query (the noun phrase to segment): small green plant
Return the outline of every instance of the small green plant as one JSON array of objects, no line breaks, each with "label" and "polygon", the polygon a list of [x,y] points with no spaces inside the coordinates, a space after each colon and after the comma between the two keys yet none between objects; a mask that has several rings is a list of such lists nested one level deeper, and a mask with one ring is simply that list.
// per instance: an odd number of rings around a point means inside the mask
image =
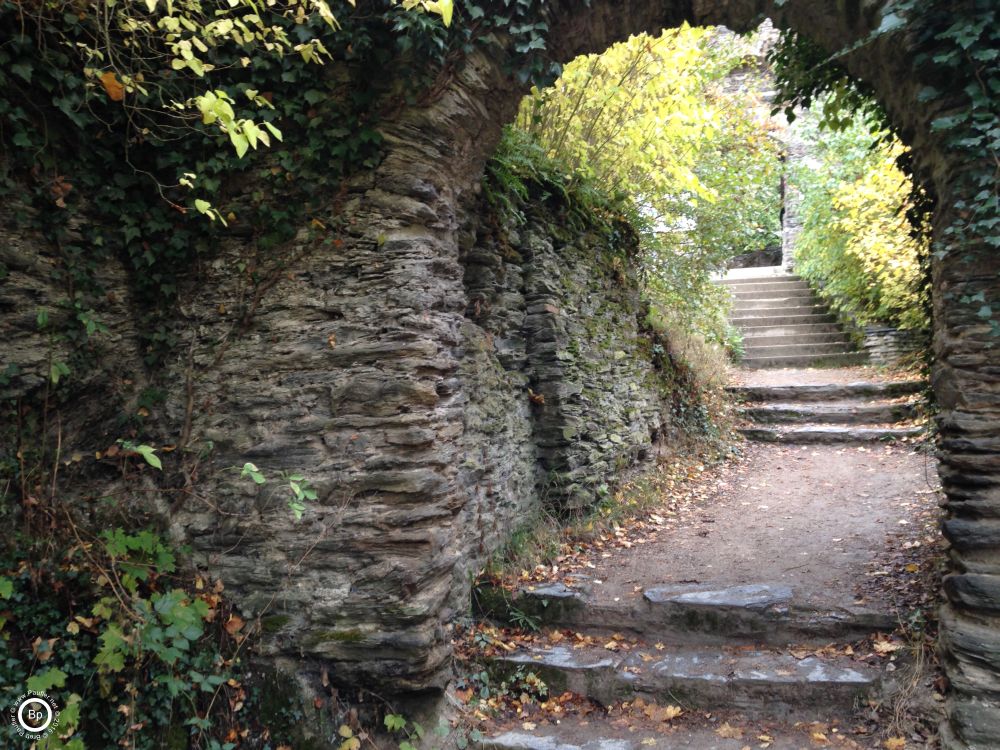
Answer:
[{"label": "small green plant", "polygon": [[137,454],[143,458],[147,464],[157,469],[162,470],[162,463],[159,457],[155,455],[155,449],[149,445],[145,444],[137,444],[132,441],[120,439],[117,442],[125,451]]},{"label": "small green plant", "polygon": [[[281,472],[280,477],[282,482],[287,484],[291,497],[288,501],[288,506],[297,520],[301,520],[306,508],[305,501],[315,501],[318,497],[315,489],[308,483],[302,474],[291,472]],[[264,485],[267,481],[264,475],[254,463],[246,462],[243,467],[240,474],[241,478],[250,478],[256,485]]]},{"label": "small green plant", "polygon": [[[509,618],[512,624],[518,628],[535,632],[540,629],[541,622],[541,618],[530,614],[512,605],[509,610]],[[547,601],[543,603],[547,605]]]},{"label": "small green plant", "polygon": [[0,598],[4,614],[0,619],[0,700],[10,706],[23,689],[55,693],[61,706],[59,732],[38,745],[45,750],[89,750],[93,748],[123,746],[146,750],[178,745],[203,750],[222,750],[236,745],[224,741],[228,721],[245,717],[231,714],[231,699],[241,695],[238,654],[246,636],[240,618],[223,616],[219,585],[207,587],[201,578],[180,575],[176,551],[153,530],[109,529],[93,540],[83,542],[80,531],[67,520],[64,535],[73,541],[63,549],[54,548],[51,541],[42,546],[19,534],[0,550]]}]

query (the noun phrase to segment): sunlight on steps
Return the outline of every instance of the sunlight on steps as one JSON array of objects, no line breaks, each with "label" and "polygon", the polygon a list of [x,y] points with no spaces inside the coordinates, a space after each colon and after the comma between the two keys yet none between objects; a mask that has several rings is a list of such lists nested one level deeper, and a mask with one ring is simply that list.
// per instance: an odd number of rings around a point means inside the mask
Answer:
[{"label": "sunlight on steps", "polygon": [[845,366],[863,364],[867,357],[854,349],[847,335],[804,280],[788,273],[780,266],[769,267],[734,269],[718,282],[728,288],[735,299],[730,320],[744,335],[745,354],[741,364],[748,368]]}]

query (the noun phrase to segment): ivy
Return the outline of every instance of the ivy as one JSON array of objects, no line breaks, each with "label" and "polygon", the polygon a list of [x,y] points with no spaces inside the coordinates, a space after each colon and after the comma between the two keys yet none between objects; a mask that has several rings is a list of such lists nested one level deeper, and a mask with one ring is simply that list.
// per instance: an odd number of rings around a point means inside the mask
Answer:
[{"label": "ivy", "polygon": [[[38,745],[53,750],[79,750],[127,745],[142,750],[170,747],[213,748],[232,747],[227,737],[259,738],[257,747],[280,746],[281,735],[267,742],[268,731],[253,706],[261,700],[244,669],[240,653],[249,651],[250,627],[231,611],[221,595],[222,586],[178,570],[176,552],[154,531],[114,528],[97,539],[60,544],[16,534],[0,548],[0,597],[3,601],[0,634],[0,700],[12,706],[23,689],[51,693],[61,706],[59,732]],[[73,539],[81,531],[62,523],[63,538]]]},{"label": "ivy", "polygon": [[[940,207],[945,214],[954,217],[949,225],[939,227],[932,254],[940,260],[950,255],[966,261],[982,246],[1000,249],[1000,27],[1000,8],[989,0],[895,0],[884,7],[880,23],[859,45],[869,43],[885,35],[893,35],[905,46],[915,80],[922,84],[917,100],[934,115],[929,128],[956,163],[964,166],[952,176],[953,183],[948,185],[950,205]],[[786,33],[773,58],[778,74],[780,99],[787,108],[808,104],[822,95],[832,95],[828,108],[835,114],[852,104],[861,106],[885,124],[885,114],[872,102],[870,90],[850,77],[839,61],[850,49],[826,56],[804,38]],[[969,313],[989,322],[992,337],[1000,337],[1000,324],[993,310],[1000,310],[1000,304],[979,305],[970,298],[949,299],[949,304],[970,305]],[[931,186],[917,183],[915,209],[909,213],[918,227],[933,208]],[[912,173],[912,157],[906,156],[900,166]]]}]

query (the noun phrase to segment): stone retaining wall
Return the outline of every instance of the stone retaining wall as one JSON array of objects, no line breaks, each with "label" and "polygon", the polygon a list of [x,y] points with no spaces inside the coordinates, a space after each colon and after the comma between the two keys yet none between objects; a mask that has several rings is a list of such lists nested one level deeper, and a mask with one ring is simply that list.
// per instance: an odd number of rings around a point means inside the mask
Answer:
[{"label": "stone retaining wall", "polygon": [[865,327],[864,332],[863,350],[868,354],[869,360],[872,364],[886,366],[898,364],[906,360],[911,359],[919,352],[926,349],[927,345],[926,336],[918,332],[887,327]]}]

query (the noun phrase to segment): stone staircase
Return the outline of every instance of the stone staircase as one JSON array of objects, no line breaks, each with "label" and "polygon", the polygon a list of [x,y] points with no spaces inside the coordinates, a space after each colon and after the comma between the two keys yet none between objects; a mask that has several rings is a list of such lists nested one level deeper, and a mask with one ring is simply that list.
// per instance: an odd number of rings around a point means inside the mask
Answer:
[{"label": "stone staircase", "polygon": [[862,364],[866,361],[865,355],[854,350],[847,335],[836,323],[829,310],[801,278],[785,273],[779,266],[734,270],[718,282],[728,288],[734,299],[730,322],[743,333],[745,352],[741,365],[752,368],[842,366]]},{"label": "stone staircase", "polygon": [[860,443],[917,438],[925,429],[918,419],[919,394],[927,386],[922,381],[913,380],[898,382],[865,382],[837,384],[765,386],[733,386],[726,389],[743,403],[740,413],[746,423],[739,430],[747,438],[755,441],[799,444],[832,443]]},{"label": "stone staircase", "polygon": [[[774,584],[722,586],[682,584],[646,588],[638,600],[609,603],[593,595],[589,582],[579,579],[571,588],[559,583],[518,591],[512,605],[546,625],[597,638],[590,645],[572,642],[523,648],[497,659],[498,670],[527,669],[544,680],[553,696],[568,690],[606,706],[622,701],[642,700],[722,717],[732,714],[743,720],[766,722],[776,748],[806,747],[793,728],[811,720],[846,724],[855,709],[869,699],[882,698],[893,689],[882,669],[850,658],[846,645],[874,632],[891,630],[895,621],[885,613],[858,606],[831,606],[798,600],[789,586]],[[646,739],[593,734],[611,729],[576,725],[570,717],[546,732],[509,731],[486,739],[481,746],[501,750],[644,750],[645,745],[670,750],[677,748],[745,748],[745,740],[726,742],[710,729]]]}]

